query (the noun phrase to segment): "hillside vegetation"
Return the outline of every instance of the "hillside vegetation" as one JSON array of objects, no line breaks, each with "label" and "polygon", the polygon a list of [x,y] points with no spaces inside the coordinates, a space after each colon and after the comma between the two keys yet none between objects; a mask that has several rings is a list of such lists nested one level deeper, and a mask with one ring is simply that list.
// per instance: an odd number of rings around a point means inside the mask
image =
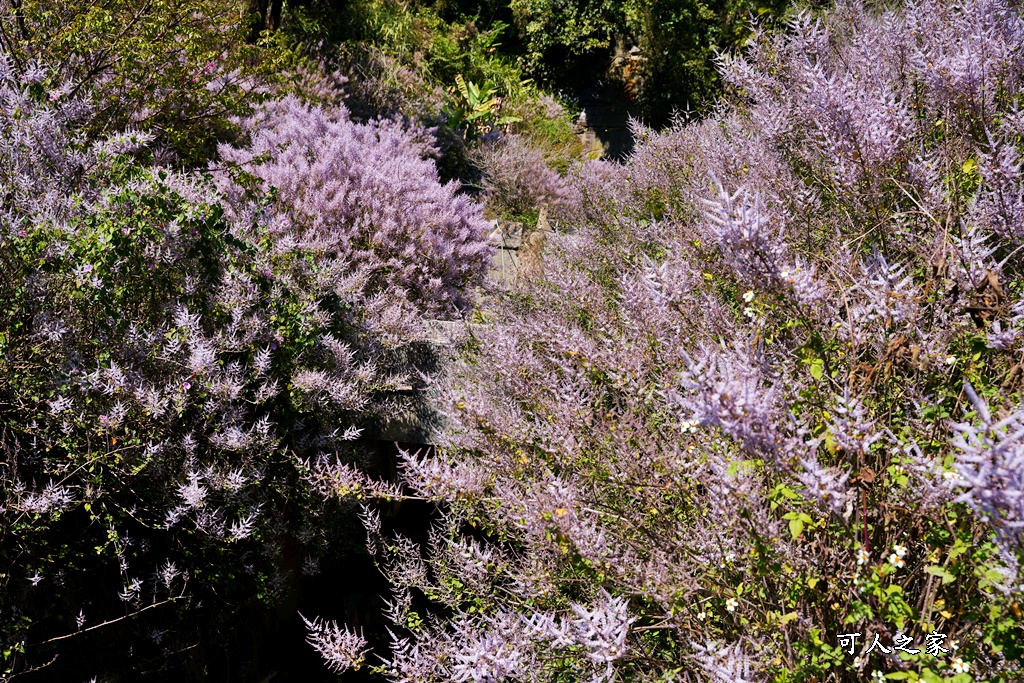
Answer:
[{"label": "hillside vegetation", "polygon": [[[1024,496],[1024,16],[1006,0],[817,5],[734,2],[478,2],[211,0],[93,3],[20,0],[0,16],[0,681],[359,680],[411,682],[686,682],[1021,681]],[[639,111],[632,154],[622,163],[587,153],[581,139],[579,89],[615,78]],[[393,443],[389,426],[413,404],[430,413],[431,444]],[[515,239],[516,278],[494,277]]]}]

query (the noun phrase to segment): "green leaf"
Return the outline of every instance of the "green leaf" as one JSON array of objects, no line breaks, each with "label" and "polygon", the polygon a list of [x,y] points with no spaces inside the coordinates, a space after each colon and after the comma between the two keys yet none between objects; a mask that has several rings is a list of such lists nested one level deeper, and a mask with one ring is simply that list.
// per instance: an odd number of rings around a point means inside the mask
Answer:
[{"label": "green leaf", "polygon": [[784,484],[779,484],[775,490],[784,497],[790,500],[800,500],[800,495]]},{"label": "green leaf", "polygon": [[814,359],[809,365],[809,371],[812,377],[816,380],[820,380],[823,374],[823,361],[820,359]]},{"label": "green leaf", "polygon": [[804,521],[797,517],[789,520],[789,530],[794,540],[798,539],[804,530]]},{"label": "green leaf", "polygon": [[944,585],[951,583],[955,580],[955,576],[943,567],[936,565],[932,565],[925,568],[926,573],[934,576],[941,577],[943,586]]},{"label": "green leaf", "polygon": [[987,568],[984,572],[984,577],[993,583],[997,583],[1003,579],[1003,574],[995,569]]},{"label": "green leaf", "polygon": [[465,100],[468,101],[470,100],[470,94],[467,88],[466,82],[461,74],[457,74],[455,78],[458,90]]}]

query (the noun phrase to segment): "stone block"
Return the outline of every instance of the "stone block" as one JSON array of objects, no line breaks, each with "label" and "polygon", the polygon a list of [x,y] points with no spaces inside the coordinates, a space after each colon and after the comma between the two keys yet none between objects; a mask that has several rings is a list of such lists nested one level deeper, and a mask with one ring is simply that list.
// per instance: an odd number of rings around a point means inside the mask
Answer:
[{"label": "stone block", "polygon": [[522,223],[514,222],[507,222],[495,221],[491,230],[488,236],[489,241],[501,249],[518,249],[522,242],[524,231],[524,227]]}]

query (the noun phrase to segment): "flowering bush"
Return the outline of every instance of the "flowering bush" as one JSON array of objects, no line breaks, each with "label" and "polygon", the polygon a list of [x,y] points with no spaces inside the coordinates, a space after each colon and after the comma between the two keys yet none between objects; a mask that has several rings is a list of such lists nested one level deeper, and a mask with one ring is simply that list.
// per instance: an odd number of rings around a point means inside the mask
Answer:
[{"label": "flowering bush", "polygon": [[[437,454],[403,453],[401,478],[410,495],[436,501],[443,512],[425,547],[383,529],[373,509],[364,514],[372,551],[392,586],[393,644],[377,670],[393,681],[705,680],[855,681],[866,675],[894,680],[1020,680],[1020,439],[1021,215],[1021,96],[1024,25],[1016,10],[995,0],[915,1],[876,14],[844,2],[823,17],[799,14],[784,34],[757,33],[746,55],[720,60],[734,100],[712,119],[651,133],[623,170],[599,163],[581,174],[586,222],[575,236],[550,237],[544,277],[507,294],[483,327],[465,340],[463,357],[439,389],[450,427]],[[868,650],[873,633],[886,645],[941,638],[947,649]],[[859,634],[852,648],[839,644],[847,632]]]},{"label": "flowering bush", "polygon": [[[251,149],[223,148],[226,163],[204,176],[142,165],[134,155],[152,136],[132,132],[92,144],[74,131],[72,115],[88,106],[75,100],[52,102],[17,80],[7,59],[0,60],[0,148],[0,183],[6,198],[0,231],[0,507],[0,675],[20,673],[46,663],[68,639],[119,623],[159,634],[128,653],[144,659],[190,645],[187,620],[202,600],[238,606],[259,597],[271,604],[288,589],[288,542],[314,567],[329,538],[325,525],[311,525],[323,508],[301,483],[329,464],[360,466],[366,458],[357,436],[392,405],[395,389],[419,381],[423,315],[455,315],[471,302],[489,255],[479,209],[438,181],[417,132],[386,122],[357,126],[340,109],[329,113],[287,99],[262,108]],[[100,662],[115,639],[90,651]],[[77,660],[76,676],[91,664]]]},{"label": "flowering bush", "polygon": [[93,105],[84,126],[96,138],[136,125],[156,133],[157,151],[170,152],[188,164],[203,164],[215,150],[217,142],[234,134],[229,118],[246,112],[255,101],[267,95],[267,87],[292,58],[282,44],[271,39],[255,44],[247,40],[250,26],[238,3],[221,0],[185,0],[173,3],[145,3],[117,0],[100,5],[76,0],[17,0],[5,2],[0,25],[0,46],[27,82],[34,84],[54,102],[69,97],[86,97]]},{"label": "flowering bush", "polygon": [[522,217],[537,211],[540,206],[547,207],[554,218],[558,219],[571,210],[578,201],[573,187],[554,170],[548,167],[541,151],[531,146],[518,135],[503,135],[484,142],[472,155],[483,176],[484,198],[490,211],[502,216]]},{"label": "flowering bush", "polygon": [[440,184],[434,164],[427,156],[433,151],[425,131],[407,128],[399,122],[380,120],[362,124],[352,122],[343,106],[332,110],[305,105],[293,96],[261,107],[255,116],[241,125],[250,132],[251,144],[242,150],[225,146],[219,151],[222,161],[260,180],[260,190],[275,190],[273,228],[281,238],[279,248],[290,249],[294,244],[339,258],[339,264],[366,279],[365,287],[385,294],[389,305],[405,299],[425,313],[449,318],[468,306],[467,287],[482,280],[491,252],[482,237],[487,227],[477,207],[466,196],[458,194],[458,183]]}]

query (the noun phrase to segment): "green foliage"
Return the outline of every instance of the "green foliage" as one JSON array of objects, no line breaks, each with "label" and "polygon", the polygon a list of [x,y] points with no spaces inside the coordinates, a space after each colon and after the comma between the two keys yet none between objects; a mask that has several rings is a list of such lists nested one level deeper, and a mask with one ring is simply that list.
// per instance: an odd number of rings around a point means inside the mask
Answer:
[{"label": "green foliage", "polygon": [[592,65],[609,61],[610,49],[631,42],[640,47],[644,62],[638,73],[629,74],[627,78],[642,80],[641,102],[645,116],[654,125],[664,125],[674,110],[706,111],[714,102],[721,89],[720,79],[714,65],[715,52],[737,50],[749,35],[748,23],[753,16],[780,16],[788,4],[779,0],[612,0],[511,0],[510,4],[520,36],[525,46],[523,58],[527,72],[556,85],[580,85],[579,76],[594,80],[602,76],[603,64],[596,73]]},{"label": "green foliage", "polygon": [[291,57],[280,41],[268,35],[255,44],[247,42],[249,28],[237,4],[228,0],[158,0],[142,3],[120,0],[98,3],[75,0],[25,0],[18,11],[0,16],[0,42],[22,70],[37,62],[52,66],[45,86],[54,97],[85,96],[94,104],[88,128],[97,137],[134,126],[159,134],[158,143],[171,147],[185,163],[202,162],[214,152],[216,143],[233,135],[230,117],[245,113],[259,89],[285,67]]},{"label": "green foliage", "polygon": [[522,79],[521,71],[499,51],[506,26],[499,21],[482,31],[471,21],[446,23],[432,8],[413,2],[400,2],[396,0],[357,0],[347,6],[344,14],[325,4],[315,4],[290,8],[283,30],[290,38],[308,44],[317,43],[359,45],[377,50],[404,67],[411,68],[432,84],[452,85],[458,73],[476,83],[492,82],[499,92],[508,93],[520,87]]},{"label": "green foliage", "polygon": [[648,62],[643,101],[644,110],[654,124],[665,122],[673,110],[687,109],[703,113],[713,105],[722,87],[714,62],[716,53],[739,51],[749,36],[750,20],[782,16],[791,3],[774,0],[663,0],[654,3],[638,3],[629,15],[641,20],[632,24]]},{"label": "green foliage", "polygon": [[566,112],[524,75],[515,55],[516,47],[503,44],[507,36],[515,44],[516,38],[509,25],[498,19],[487,21],[486,28],[475,18],[482,6],[465,7],[452,22],[442,18],[439,8],[390,0],[360,0],[349,5],[343,19],[328,4],[312,4],[289,8],[284,28],[290,39],[309,44],[324,42],[338,46],[337,59],[352,78],[347,90],[359,99],[372,101],[363,116],[385,113],[406,116],[430,126],[440,126],[438,137],[444,158],[438,164],[448,176],[473,177],[466,160],[466,147],[494,127],[502,126],[529,139],[531,144],[542,149],[553,167],[564,173],[582,156],[582,147]]},{"label": "green foliage", "polygon": [[473,140],[497,127],[519,122],[523,119],[513,116],[499,116],[502,100],[496,96],[493,84],[486,82],[480,86],[464,79],[461,74],[456,74],[456,87],[450,92],[442,112],[447,118],[449,126],[460,131],[468,139]]}]

